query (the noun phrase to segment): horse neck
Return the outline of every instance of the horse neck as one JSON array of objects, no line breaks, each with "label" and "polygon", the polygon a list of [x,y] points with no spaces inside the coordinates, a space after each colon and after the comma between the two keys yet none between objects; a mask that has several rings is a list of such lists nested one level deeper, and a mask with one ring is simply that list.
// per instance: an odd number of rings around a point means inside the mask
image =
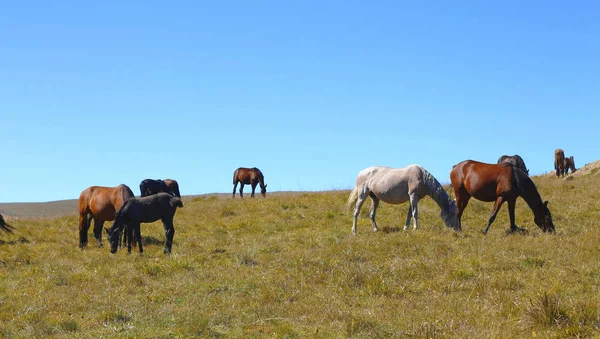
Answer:
[{"label": "horse neck", "polygon": [[514,170],[517,186],[519,189],[519,195],[523,198],[530,208],[537,217],[537,213],[541,212],[541,207],[543,203],[540,195],[532,180],[527,176],[523,175]]},{"label": "horse neck", "polygon": [[258,173],[257,177],[259,182],[260,187],[263,188],[264,188],[264,178],[262,174],[263,173]]},{"label": "horse neck", "polygon": [[450,213],[450,207],[449,198],[447,194],[442,185],[438,182],[436,178],[424,169],[422,167],[424,182],[428,190],[428,193],[441,209],[444,214]]}]

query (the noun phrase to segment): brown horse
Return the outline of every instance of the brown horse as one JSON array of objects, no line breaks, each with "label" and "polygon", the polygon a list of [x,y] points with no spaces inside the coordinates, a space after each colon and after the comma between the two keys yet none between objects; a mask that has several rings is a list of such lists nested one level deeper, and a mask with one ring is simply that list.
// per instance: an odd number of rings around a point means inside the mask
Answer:
[{"label": "brown horse", "polygon": [[13,227],[7,223],[5,221],[2,215],[0,213],[0,230],[1,230],[5,231],[9,233],[13,233],[13,231],[11,231],[15,228]]},{"label": "brown horse", "polygon": [[572,156],[569,157],[565,157],[563,163],[563,176],[568,174],[569,168],[571,171],[572,174],[578,170],[575,168],[574,157]]},{"label": "brown horse", "polygon": [[554,161],[554,166],[556,173],[556,177],[564,176],[564,159],[565,161],[564,151],[561,149],[557,149],[555,150]]},{"label": "brown horse", "polygon": [[533,182],[524,171],[508,163],[494,164],[488,164],[470,160],[466,160],[454,166],[450,174],[452,185],[456,196],[457,216],[456,230],[461,232],[461,216],[471,197],[481,201],[490,202],[495,202],[486,227],[482,232],[486,235],[502,204],[506,201],[508,205],[510,221],[510,231],[521,230],[515,223],[515,205],[517,197],[522,197],[534,213],[534,222],[545,232],[555,232],[550,211],[547,207],[547,201],[543,202]]},{"label": "brown horse", "polygon": [[241,184],[239,192],[241,197],[243,198],[243,189],[245,184],[250,184],[252,187],[252,192],[251,197],[254,197],[255,191],[256,186],[260,184],[262,197],[266,197],[266,189],[267,185],[264,182],[264,177],[261,171],[257,168],[244,168],[240,167],[234,171],[233,180],[233,198],[235,198],[235,194],[238,183]]},{"label": "brown horse", "polygon": [[181,197],[178,184],[176,180],[172,179],[164,179],[163,181],[168,188],[174,193],[176,197],[181,198]]},{"label": "brown horse", "polygon": [[96,239],[98,247],[102,247],[101,237],[102,233],[102,228],[105,221],[111,221],[115,219],[115,214],[125,201],[134,197],[132,190],[127,186],[122,184],[116,187],[110,187],[92,186],[81,192],[79,199],[79,234],[80,242],[79,247],[83,249],[87,245],[88,239],[87,233],[93,218],[94,220],[94,236]]}]

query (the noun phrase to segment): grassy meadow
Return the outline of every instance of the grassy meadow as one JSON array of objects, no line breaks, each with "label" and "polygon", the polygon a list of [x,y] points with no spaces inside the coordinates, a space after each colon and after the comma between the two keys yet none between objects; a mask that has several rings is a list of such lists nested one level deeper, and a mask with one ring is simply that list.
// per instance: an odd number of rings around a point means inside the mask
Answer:
[{"label": "grassy meadow", "polygon": [[600,329],[600,175],[592,174],[561,179],[546,175],[533,178],[544,200],[549,200],[557,234],[544,234],[533,222],[533,214],[522,199],[517,200],[517,224],[530,230],[527,235],[505,233],[509,227],[507,207],[503,206],[487,237],[481,234],[493,205],[472,200],[463,215],[463,232],[457,233],[443,226],[437,205],[428,197],[420,202],[420,230],[402,231],[408,206],[381,204],[377,218],[381,232],[373,233],[368,216],[369,200],[363,207],[356,237],[351,234],[352,218],[345,205],[350,191],[339,191],[244,198],[201,197],[186,201],[176,214],[173,254],[163,255],[164,235],[161,223],[142,224],[145,253],[128,255],[124,248],[111,256],[105,235],[103,248],[97,248],[92,237],[86,250],[78,250],[77,216],[9,220],[17,229],[15,234],[0,234],[0,338],[44,337],[71,338],[274,337],[355,338],[392,337],[422,338],[549,337],[599,337]]}]

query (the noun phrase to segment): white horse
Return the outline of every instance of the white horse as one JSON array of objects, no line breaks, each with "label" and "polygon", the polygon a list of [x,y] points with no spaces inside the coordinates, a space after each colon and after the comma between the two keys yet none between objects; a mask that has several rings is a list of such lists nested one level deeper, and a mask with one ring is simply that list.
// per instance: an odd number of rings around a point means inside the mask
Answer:
[{"label": "white horse", "polygon": [[404,230],[409,228],[411,215],[414,219],[414,229],[418,229],[418,201],[428,195],[441,207],[441,217],[447,226],[454,228],[456,223],[456,202],[450,200],[444,189],[434,176],[419,165],[414,164],[403,168],[394,168],[379,166],[370,167],[359,172],[355,187],[351,193],[347,205],[349,209],[356,203],[353,216],[352,234],[356,234],[357,217],[364,202],[369,195],[372,199],[370,217],[374,231],[379,231],[375,219],[376,213],[380,200],[392,204],[400,204],[410,200],[409,208]]}]

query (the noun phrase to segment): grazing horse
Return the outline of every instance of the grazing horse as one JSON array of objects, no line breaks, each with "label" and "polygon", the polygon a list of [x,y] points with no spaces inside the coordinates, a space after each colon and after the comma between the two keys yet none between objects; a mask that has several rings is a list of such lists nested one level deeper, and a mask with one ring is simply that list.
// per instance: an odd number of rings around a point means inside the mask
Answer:
[{"label": "grazing horse", "polygon": [[79,233],[80,243],[78,247],[83,248],[87,245],[88,239],[87,233],[93,218],[94,220],[94,236],[96,239],[98,247],[102,247],[101,237],[102,233],[102,228],[105,221],[111,221],[115,219],[115,213],[123,204],[127,200],[135,196],[128,186],[122,184],[116,187],[110,187],[92,186],[86,189],[80,194],[78,206],[79,214]]},{"label": "grazing horse", "polygon": [[562,149],[557,149],[555,150],[554,161],[554,166],[556,173],[556,177],[564,176],[564,163],[565,159],[564,152]]},{"label": "grazing horse", "polygon": [[115,217],[115,221],[110,229],[106,229],[111,247],[110,253],[116,253],[118,246],[118,241],[124,228],[126,233],[128,253],[131,253],[132,241],[134,234],[139,246],[139,252],[143,253],[140,224],[153,222],[158,220],[162,220],[166,238],[164,253],[171,253],[172,243],[175,231],[173,223],[173,220],[177,207],[183,207],[182,200],[167,193],[162,192],[150,196],[130,199],[125,202],[117,212]]},{"label": "grazing horse", "polygon": [[252,188],[252,192],[251,197],[254,197],[256,186],[260,185],[261,189],[261,193],[264,198],[266,195],[266,189],[267,185],[264,182],[264,177],[261,171],[257,168],[244,168],[240,167],[234,171],[233,180],[233,198],[235,198],[235,194],[238,183],[241,184],[239,192],[241,197],[243,198],[243,189],[245,184],[250,184]]},{"label": "grazing horse", "polygon": [[181,197],[177,180],[171,179],[164,179],[163,181],[168,188],[174,193],[176,197],[181,198]]},{"label": "grazing horse", "polygon": [[370,214],[373,230],[378,231],[375,219],[378,206],[380,201],[392,204],[400,204],[410,200],[404,231],[409,228],[411,217],[414,218],[414,229],[418,229],[418,201],[428,195],[436,202],[441,209],[441,217],[448,227],[455,227],[456,213],[454,202],[450,200],[444,189],[434,176],[419,165],[414,164],[403,168],[394,168],[379,166],[369,167],[359,172],[356,181],[356,185],[349,197],[347,204],[349,209],[356,203],[353,216],[352,233],[356,235],[357,218],[363,204],[369,195],[372,200]]},{"label": "grazing horse", "polygon": [[140,187],[141,197],[144,197],[162,192],[164,192],[175,196],[175,194],[167,185],[164,181],[159,179],[155,180],[151,179],[145,179],[140,183]]},{"label": "grazing horse", "polygon": [[0,213],[0,230],[1,230],[5,231],[9,233],[13,233],[13,231],[14,227],[5,222],[5,221],[2,215]]},{"label": "grazing horse", "polygon": [[568,174],[569,168],[571,171],[572,174],[578,170],[575,168],[574,157],[572,156],[569,157],[565,157],[563,163],[563,176]]},{"label": "grazing horse", "polygon": [[509,163],[518,168],[519,168],[524,171],[529,175],[529,170],[527,169],[523,160],[523,158],[516,154],[512,156],[504,155],[499,158],[497,162],[499,164],[503,162]]},{"label": "grazing horse", "polygon": [[483,233],[487,233],[502,204],[506,201],[508,205],[510,221],[510,231],[522,230],[515,223],[515,205],[517,197],[522,197],[534,213],[534,222],[545,232],[555,230],[550,212],[547,206],[548,201],[543,202],[533,182],[524,171],[508,163],[490,164],[470,160],[466,160],[454,166],[451,171],[450,176],[457,202],[457,217],[456,230],[461,232],[461,217],[471,197],[481,201],[490,202],[495,202],[493,209]]}]

